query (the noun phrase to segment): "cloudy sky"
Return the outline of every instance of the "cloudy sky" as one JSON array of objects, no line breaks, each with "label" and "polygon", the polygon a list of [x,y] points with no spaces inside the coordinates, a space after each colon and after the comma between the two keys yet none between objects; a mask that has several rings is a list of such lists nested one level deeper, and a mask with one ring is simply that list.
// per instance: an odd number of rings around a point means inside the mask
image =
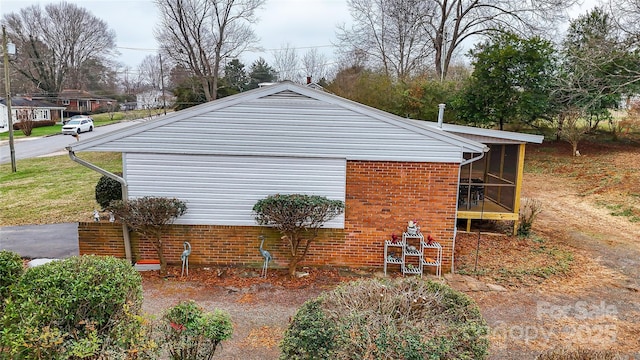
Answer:
[{"label": "cloudy sky", "polygon": [[[246,54],[241,61],[248,65],[260,56],[264,57],[269,64],[273,62],[273,51],[287,44],[295,48],[299,48],[298,53],[302,56],[310,47],[316,47],[330,59],[334,56],[332,44],[335,40],[336,25],[348,22],[350,18],[345,0],[267,0],[264,6],[258,13],[260,20],[254,27],[260,39],[260,44],[264,51]],[[135,69],[146,55],[156,54],[157,44],[153,35],[153,30],[158,20],[158,12],[153,0],[66,0],[88,10],[95,16],[103,20],[116,32],[118,49],[120,53],[119,61]],[[57,1],[0,0],[0,15],[17,11],[22,8],[37,4],[43,6],[48,3],[57,3]]]},{"label": "cloudy sky", "polygon": [[[254,27],[261,40],[260,44],[265,50],[261,52],[248,53],[241,59],[247,66],[259,57],[264,57],[268,63],[273,63],[273,52],[287,44],[297,49],[300,56],[312,47],[316,47],[330,59],[334,58],[332,43],[336,42],[335,33],[337,24],[349,23],[350,19],[346,0],[266,0],[265,5],[258,13],[260,20]],[[119,54],[118,61],[135,69],[146,55],[156,54],[157,45],[153,35],[153,30],[158,20],[157,9],[152,0],[66,0],[88,10],[97,17],[107,22],[110,27],[116,31]],[[17,11],[22,8],[35,4],[43,5],[58,1],[36,0],[0,0],[0,15]],[[591,8],[597,0],[583,0],[584,6],[571,12],[572,18]]]}]

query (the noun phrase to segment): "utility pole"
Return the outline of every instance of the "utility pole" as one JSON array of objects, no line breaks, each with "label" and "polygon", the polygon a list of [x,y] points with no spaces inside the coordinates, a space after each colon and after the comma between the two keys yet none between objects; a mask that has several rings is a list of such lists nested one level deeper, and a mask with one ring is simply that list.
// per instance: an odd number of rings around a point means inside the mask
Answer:
[{"label": "utility pole", "polygon": [[162,89],[163,105],[164,115],[166,115],[166,99],[165,94],[164,77],[162,60],[161,53],[159,53],[160,68],[161,76],[161,85]]},{"label": "utility pole", "polygon": [[13,132],[13,128],[12,113],[11,104],[10,81],[9,69],[8,52],[9,54],[5,25],[2,25],[3,41],[4,67],[6,103],[8,115],[9,138],[12,172],[17,172],[16,165],[15,152]]}]

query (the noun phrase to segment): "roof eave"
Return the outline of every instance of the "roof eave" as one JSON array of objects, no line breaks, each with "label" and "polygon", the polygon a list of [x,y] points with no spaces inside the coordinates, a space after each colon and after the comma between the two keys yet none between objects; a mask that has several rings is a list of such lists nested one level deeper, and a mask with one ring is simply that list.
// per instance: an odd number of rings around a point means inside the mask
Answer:
[{"label": "roof eave", "polygon": [[[545,136],[539,135],[529,134],[500,130],[490,129],[486,129],[468,126],[451,124],[442,124],[441,128],[443,131],[460,133],[465,134],[483,136],[492,137],[501,139],[510,140],[526,143],[535,143],[539,144],[543,142]],[[424,121],[425,125],[435,128],[440,128],[437,122],[428,121]]]},{"label": "roof eave", "polygon": [[487,147],[483,144],[442,130],[430,127],[420,126],[413,120],[407,119],[331,94],[305,86],[295,84],[289,81],[259,88],[202,104],[152,120],[97,137],[79,143],[71,148],[75,151],[83,151],[110,141],[129,136],[173,122],[231,106],[288,90],[321,101],[341,107],[421,134],[433,137],[446,143],[461,147],[466,152],[478,153],[487,151]]}]

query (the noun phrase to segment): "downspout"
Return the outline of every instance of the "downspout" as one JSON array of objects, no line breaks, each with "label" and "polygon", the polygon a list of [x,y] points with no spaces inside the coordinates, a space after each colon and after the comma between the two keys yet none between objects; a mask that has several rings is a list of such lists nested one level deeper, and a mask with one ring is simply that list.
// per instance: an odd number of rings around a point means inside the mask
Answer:
[{"label": "downspout", "polygon": [[[128,186],[125,179],[117,175],[79,158],[75,154],[71,147],[65,147],[69,152],[69,156],[72,161],[79,163],[79,164],[99,173],[113,179],[117,181],[121,184],[122,192],[122,198],[125,202],[128,198]],[[125,252],[125,256],[127,260],[130,264],[132,261],[130,239],[128,227],[123,222],[122,227],[123,235]]]},{"label": "downspout", "polygon": [[[460,191],[458,191],[456,195],[456,208],[454,226],[454,233],[452,249],[451,266],[451,273],[454,274],[454,260],[455,246],[457,234],[458,207]],[[458,189],[460,189],[460,181],[461,171],[463,166],[479,160],[483,158],[485,154],[488,150],[488,148],[485,148],[485,151],[478,156],[467,160],[462,161],[459,166],[460,166],[458,178]]]}]

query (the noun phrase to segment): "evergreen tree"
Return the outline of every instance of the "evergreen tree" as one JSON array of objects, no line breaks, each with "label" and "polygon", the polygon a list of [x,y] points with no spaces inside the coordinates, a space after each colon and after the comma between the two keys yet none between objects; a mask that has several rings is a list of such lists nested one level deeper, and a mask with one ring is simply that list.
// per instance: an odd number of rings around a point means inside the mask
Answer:
[{"label": "evergreen tree", "polygon": [[249,75],[250,80],[248,85],[248,89],[253,89],[258,88],[259,83],[270,82],[274,82],[277,78],[277,71],[267,63],[262,57],[252,63]]},{"label": "evergreen tree", "polygon": [[[249,81],[249,77],[245,69],[245,65],[237,59],[234,59],[224,67],[224,76],[222,80],[225,86],[229,87],[228,92],[232,94],[245,91],[248,89]],[[219,91],[223,91],[220,88]]]}]

